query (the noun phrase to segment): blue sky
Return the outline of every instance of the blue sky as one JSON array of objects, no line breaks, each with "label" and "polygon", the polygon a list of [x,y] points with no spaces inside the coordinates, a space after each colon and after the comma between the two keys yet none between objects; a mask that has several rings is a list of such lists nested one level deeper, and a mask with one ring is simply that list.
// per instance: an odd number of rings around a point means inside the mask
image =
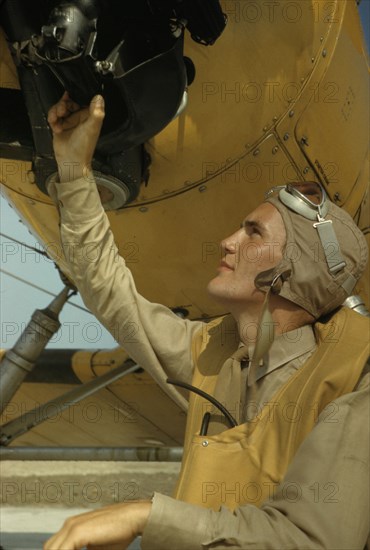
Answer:
[{"label": "blue sky", "polygon": [[[42,291],[31,287],[3,273],[0,273],[0,318],[1,324],[0,347],[7,348],[11,347],[20,336],[35,309],[44,309],[53,298]],[[1,268],[30,282],[53,294],[59,293],[64,287],[52,262],[20,245],[0,236]],[[60,315],[61,328],[48,345],[48,348],[112,348],[116,346],[115,341],[90,313],[86,312],[67,304]],[[20,222],[16,213],[7,203],[5,199],[0,197],[0,232],[31,246],[35,246],[35,240],[24,225]],[[369,45],[370,0],[361,0],[360,11],[367,43]],[[70,300],[79,306],[84,307],[79,296],[75,296]]]},{"label": "blue sky", "polygon": [[[20,335],[25,325],[29,320],[34,310],[45,308],[53,298],[44,292],[17,280],[2,272],[0,276],[0,294],[1,334],[0,347],[7,348],[11,347]],[[45,290],[54,294],[59,293],[63,288],[63,284],[52,261],[21,245],[13,242],[9,239],[0,237],[1,268],[38,286]],[[48,345],[49,348],[111,348],[116,345],[114,339],[110,335],[98,322],[92,314],[83,311],[67,303],[64,307],[60,316],[61,328]],[[35,240],[23,223],[19,221],[17,214],[7,203],[5,199],[1,196],[0,209],[1,216],[0,227],[0,232],[31,246],[35,246]],[[84,308],[84,305],[78,295],[73,297],[70,301]]]}]

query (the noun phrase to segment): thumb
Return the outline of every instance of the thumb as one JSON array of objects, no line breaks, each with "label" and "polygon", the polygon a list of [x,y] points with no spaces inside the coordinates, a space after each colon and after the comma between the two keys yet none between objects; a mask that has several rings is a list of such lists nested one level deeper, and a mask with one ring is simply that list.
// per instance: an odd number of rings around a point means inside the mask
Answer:
[{"label": "thumb", "polygon": [[91,118],[97,122],[101,125],[105,115],[105,104],[104,99],[101,95],[97,95],[92,98],[92,99],[90,103],[89,110]]}]

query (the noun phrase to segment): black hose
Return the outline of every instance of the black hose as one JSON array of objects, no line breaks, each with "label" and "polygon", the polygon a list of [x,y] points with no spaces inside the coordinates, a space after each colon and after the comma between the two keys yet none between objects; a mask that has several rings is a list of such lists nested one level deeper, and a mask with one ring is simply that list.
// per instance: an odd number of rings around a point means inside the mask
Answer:
[{"label": "black hose", "polygon": [[238,426],[237,422],[234,418],[228,411],[217,399],[196,387],[181,381],[177,381],[169,379],[165,381],[170,384],[182,387],[199,395],[203,397],[212,403],[215,407],[219,409],[226,418],[231,428]]}]

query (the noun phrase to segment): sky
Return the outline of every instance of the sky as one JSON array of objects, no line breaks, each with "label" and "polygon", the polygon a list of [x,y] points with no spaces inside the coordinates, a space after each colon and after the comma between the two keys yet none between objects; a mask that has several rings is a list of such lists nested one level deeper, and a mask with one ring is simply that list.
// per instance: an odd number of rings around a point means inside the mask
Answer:
[{"label": "sky", "polygon": [[[45,290],[55,295],[61,292],[64,286],[52,261],[20,244],[14,242],[8,238],[0,237],[1,269],[20,277],[41,288],[37,289],[15,279],[4,272],[0,272],[0,299],[1,333],[0,348],[10,348],[20,336],[35,309],[43,309],[53,300],[53,296],[46,294]],[[86,309],[79,295],[72,297],[62,310],[60,317],[61,327],[48,344],[48,348],[112,348],[117,345],[111,336],[100,324],[92,314],[71,305],[71,303],[77,304],[81,308]],[[33,247],[37,246],[34,238],[5,199],[1,196],[0,209],[0,232],[10,237]]]},{"label": "sky", "polygon": [[[0,342],[0,348],[11,348],[20,336],[35,309],[44,309],[53,298],[44,292],[46,291],[56,295],[63,289],[63,285],[55,268],[53,262],[19,244],[7,238],[0,236],[0,257],[1,269],[26,280],[41,289],[34,288],[0,271],[0,323],[1,327]],[[61,327],[48,344],[48,348],[74,348],[97,349],[105,348],[110,349],[117,345],[113,338],[88,311],[81,311],[84,306],[79,296],[74,296],[64,307],[60,316]],[[37,246],[33,237],[22,223],[14,210],[9,206],[4,198],[0,196],[0,232],[27,245]],[[369,39],[370,0],[362,0],[359,7],[368,46]],[[73,307],[72,302],[80,307]]]}]

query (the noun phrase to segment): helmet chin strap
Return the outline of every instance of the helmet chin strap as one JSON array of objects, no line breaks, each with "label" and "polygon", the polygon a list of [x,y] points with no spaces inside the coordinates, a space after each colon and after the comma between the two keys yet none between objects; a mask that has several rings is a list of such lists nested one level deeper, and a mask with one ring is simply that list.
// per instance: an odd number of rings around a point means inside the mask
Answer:
[{"label": "helmet chin strap", "polygon": [[277,267],[261,273],[256,277],[255,284],[257,288],[261,288],[257,281],[258,280],[270,279],[270,282],[264,282],[263,286],[269,284],[262,307],[258,325],[258,330],[256,343],[250,365],[248,377],[251,387],[251,400],[254,401],[256,392],[256,374],[264,357],[268,352],[272,344],[274,338],[271,338],[271,334],[274,334],[274,323],[269,305],[271,294],[279,294],[283,283],[290,275],[291,270],[279,271],[275,274]]}]

